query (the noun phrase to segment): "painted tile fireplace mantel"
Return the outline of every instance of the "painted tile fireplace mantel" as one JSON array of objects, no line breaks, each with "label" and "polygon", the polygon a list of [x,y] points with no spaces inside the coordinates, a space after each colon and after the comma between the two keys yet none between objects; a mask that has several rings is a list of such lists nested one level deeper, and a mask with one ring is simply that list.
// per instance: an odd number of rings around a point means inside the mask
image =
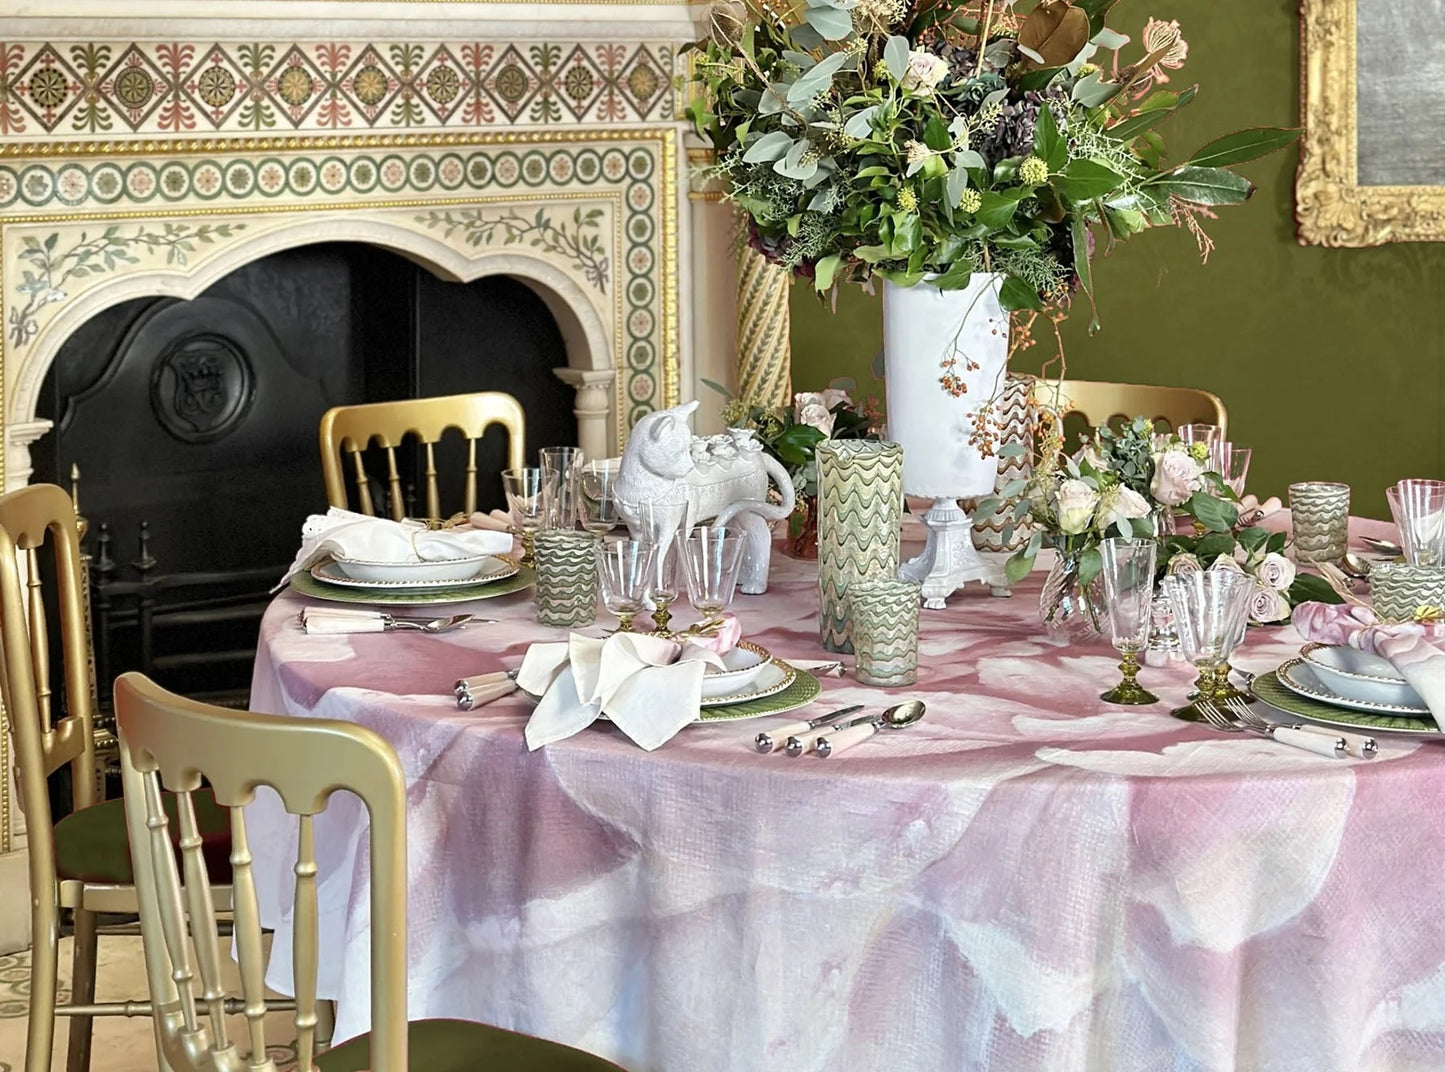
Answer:
[{"label": "painted tile fireplace mantel", "polygon": [[[556,373],[575,389],[581,445],[596,456],[615,452],[632,424],[648,411],[698,396],[700,381],[734,382],[736,278],[728,211],[707,194],[690,193],[689,160],[697,157],[681,115],[680,49],[698,36],[701,7],[678,3],[307,0],[10,0],[0,15],[0,387],[0,464],[7,489],[30,479],[30,445],[50,429],[35,411],[40,388],[61,344],[85,320],[115,303],[146,296],[193,297],[242,264],[288,247],[323,241],[357,241],[389,248],[457,281],[501,273],[521,279],[544,299],[562,331],[569,365]],[[25,944],[23,832],[6,777],[0,782],[0,951]],[[7,740],[0,734],[0,768],[8,772]]]}]

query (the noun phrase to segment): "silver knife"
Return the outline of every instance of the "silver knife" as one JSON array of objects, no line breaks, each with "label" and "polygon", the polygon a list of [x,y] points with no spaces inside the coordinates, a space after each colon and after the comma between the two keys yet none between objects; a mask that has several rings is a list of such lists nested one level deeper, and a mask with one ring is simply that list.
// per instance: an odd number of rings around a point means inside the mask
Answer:
[{"label": "silver knife", "polygon": [[838,716],[846,715],[862,709],[863,704],[834,713],[831,722],[824,727],[810,726],[808,731],[801,731],[796,735],[788,737],[785,743],[785,753],[791,758],[796,758],[814,748],[818,737],[809,731],[820,728],[826,728],[830,731],[837,731],[875,720],[876,715],[864,715],[853,719],[843,720]]},{"label": "silver knife", "polygon": [[791,722],[767,732],[759,732],[754,739],[754,747],[759,753],[768,754],[776,750],[778,740],[791,739],[795,735],[804,734],[861,710],[864,705],[857,704],[809,720]]}]

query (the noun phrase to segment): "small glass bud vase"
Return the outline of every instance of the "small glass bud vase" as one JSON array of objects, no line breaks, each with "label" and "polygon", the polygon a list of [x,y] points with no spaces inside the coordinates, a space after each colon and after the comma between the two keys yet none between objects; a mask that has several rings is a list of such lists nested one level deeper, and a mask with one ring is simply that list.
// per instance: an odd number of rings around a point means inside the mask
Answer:
[{"label": "small glass bud vase", "polygon": [[1070,644],[1093,644],[1101,639],[1104,621],[1101,611],[1103,600],[1102,586],[1097,577],[1087,590],[1079,585],[1080,553],[1060,551],[1046,578],[1040,597],[1040,616],[1045,631],[1052,639]]}]

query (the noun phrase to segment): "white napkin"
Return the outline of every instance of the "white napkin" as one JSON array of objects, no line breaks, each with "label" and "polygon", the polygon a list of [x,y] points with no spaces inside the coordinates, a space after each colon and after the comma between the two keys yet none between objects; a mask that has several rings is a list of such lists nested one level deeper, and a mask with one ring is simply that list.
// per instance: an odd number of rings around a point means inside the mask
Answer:
[{"label": "white napkin", "polygon": [[573,633],[567,642],[533,644],[524,657],[517,679],[520,688],[541,698],[524,732],[530,750],[578,733],[604,713],[634,742],[650,752],[658,747],[699,716],[702,678],[709,666],[725,669],[720,657],[700,646],[637,633],[618,632],[604,639]]},{"label": "white napkin", "polygon": [[372,562],[400,563],[443,560],[484,555],[507,554],[512,548],[512,535],[503,532],[462,528],[428,530],[423,522],[410,521],[400,522],[364,515],[333,507],[324,515],[311,515],[303,526],[301,547],[292,565],[272,591],[279,590],[296,574],[311,567],[328,555]]}]

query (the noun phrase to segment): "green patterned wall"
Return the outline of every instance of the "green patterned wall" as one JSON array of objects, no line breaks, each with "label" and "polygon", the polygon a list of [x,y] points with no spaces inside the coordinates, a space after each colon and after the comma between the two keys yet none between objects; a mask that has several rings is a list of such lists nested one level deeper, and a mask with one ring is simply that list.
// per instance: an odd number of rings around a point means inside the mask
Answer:
[{"label": "green patterned wall", "polygon": [[[1221,394],[1230,409],[1231,439],[1255,448],[1250,488],[1261,495],[1284,494],[1291,480],[1334,479],[1352,484],[1354,513],[1388,517],[1382,488],[1402,477],[1445,477],[1441,424],[1445,367],[1445,244],[1408,244],[1373,249],[1335,250],[1297,245],[1293,225],[1293,178],[1298,155],[1292,150],[1242,168],[1260,189],[1248,205],[1222,210],[1209,229],[1218,247],[1202,268],[1190,237],[1169,230],[1147,233],[1096,262],[1095,279],[1103,330],[1089,338],[1087,308],[1078,311],[1063,331],[1070,377],[1196,386]],[[1177,19],[1190,45],[1188,64],[1174,76],[1177,84],[1201,83],[1200,98],[1162,129],[1168,143],[1182,153],[1234,128],[1257,125],[1294,125],[1298,120],[1298,19],[1295,0],[1255,0],[1222,8],[1210,0],[1172,0],[1168,5],[1131,0],[1114,8],[1113,27],[1136,36],[1150,14]],[[793,293],[794,380],[799,389],[815,388],[835,376],[853,376],[867,392],[882,393],[870,370],[882,340],[879,300],[854,291],[841,295],[834,316],[800,284]],[[1017,362],[1021,371],[1037,371],[1044,342]]]}]

